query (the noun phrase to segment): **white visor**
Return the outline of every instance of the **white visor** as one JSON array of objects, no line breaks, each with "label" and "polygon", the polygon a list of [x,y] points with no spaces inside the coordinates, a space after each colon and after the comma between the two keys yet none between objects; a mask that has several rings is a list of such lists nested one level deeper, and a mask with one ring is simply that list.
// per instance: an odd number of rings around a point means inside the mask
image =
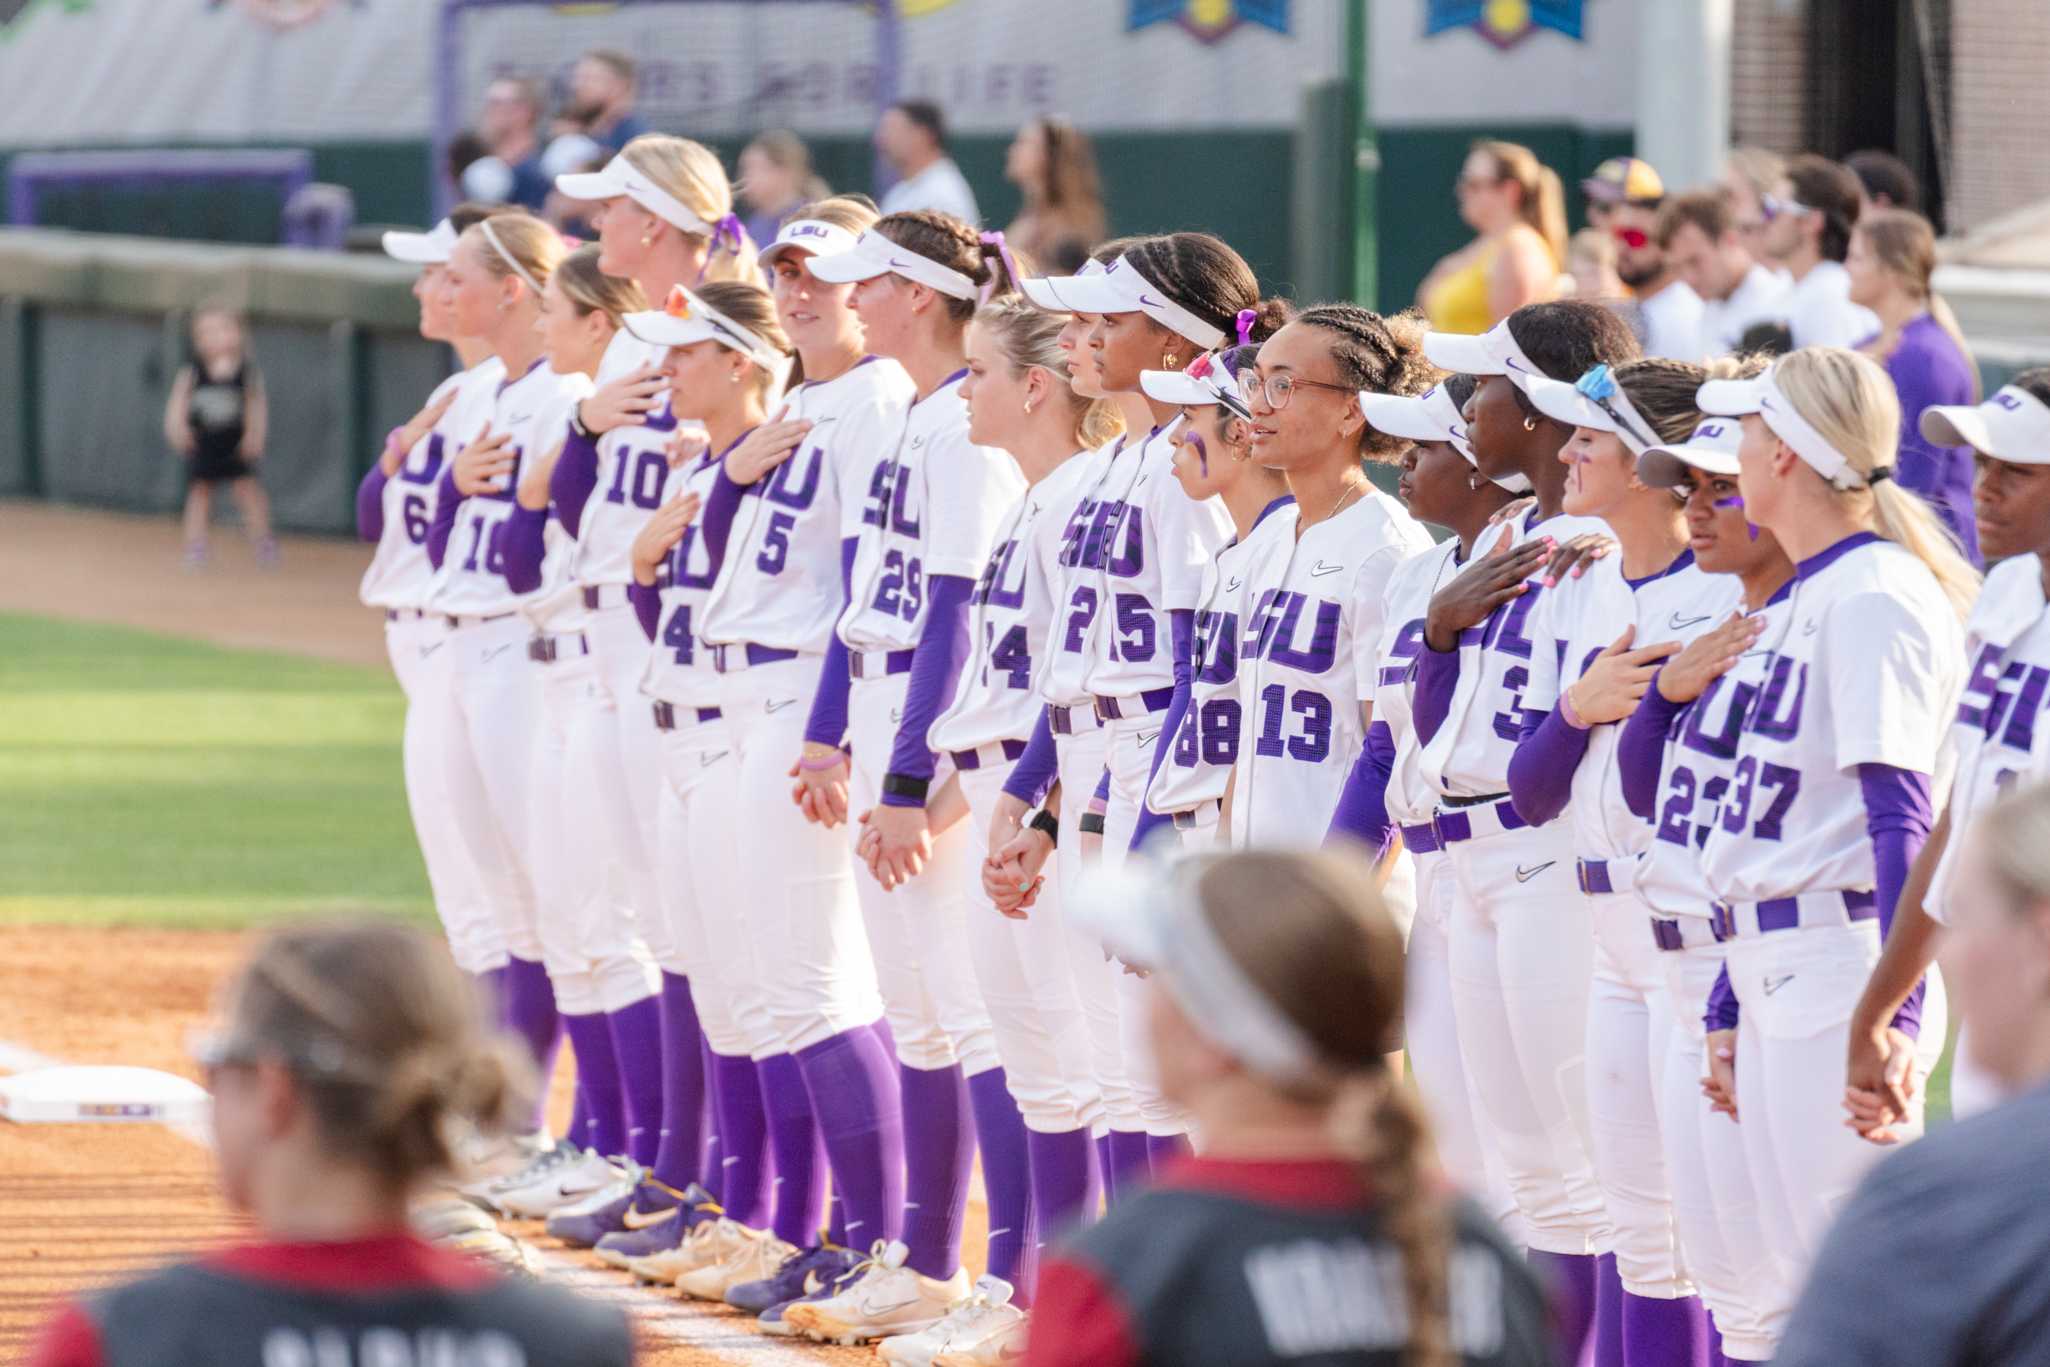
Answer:
[{"label": "white visor", "polygon": [[1527,388],[1526,380],[1543,376],[1544,372],[1525,355],[1510,329],[1508,320],[1504,319],[1485,333],[1473,335],[1432,331],[1425,335],[1424,350],[1428,359],[1445,370],[1477,376],[1507,375],[1519,388]]},{"label": "white visor", "polygon": [[1634,408],[1622,387],[1611,382],[1606,393],[1599,399],[1582,387],[1588,382],[1585,376],[1581,385],[1572,385],[1543,376],[1532,377],[1524,388],[1533,405],[1548,417],[1570,426],[1615,434],[1633,456],[1639,456],[1657,442],[1657,434]]},{"label": "white visor", "polygon": [[1649,447],[1638,456],[1636,469],[1639,480],[1650,487],[1675,488],[1685,483],[1690,469],[1720,476],[1735,476],[1739,469],[1737,453],[1742,441],[1741,422],[1727,417],[1704,417],[1685,441]]},{"label": "white visor", "polygon": [[568,198],[586,201],[599,201],[625,196],[657,216],[692,235],[712,237],[715,228],[689,208],[658,187],[622,154],[616,155],[600,171],[560,175],[555,179],[556,188]]},{"label": "white visor", "polygon": [[773,241],[758,253],[758,263],[765,268],[786,249],[798,248],[816,255],[842,254],[853,250],[857,240],[856,234],[840,226],[812,219],[795,219],[782,225]]},{"label": "white visor", "polygon": [[[1469,441],[1463,414],[1443,383],[1418,396],[1389,395],[1362,391],[1357,397],[1370,426],[1383,434],[1414,442],[1441,442],[1450,444],[1468,465],[1478,470],[1478,461]],[[1490,479],[1496,486],[1515,493],[1529,492],[1531,486],[1526,476],[1518,474]]]},{"label": "white visor", "polygon": [[1033,305],[1045,311],[1067,313],[1080,313],[1086,311],[1070,304],[1062,292],[1062,287],[1075,280],[1101,275],[1106,271],[1106,264],[1091,258],[1072,276],[1050,277],[1023,277],[1016,282],[1022,295]]},{"label": "white visor", "polygon": [[815,255],[809,263],[811,274],[830,283],[850,283],[863,281],[894,273],[953,298],[972,301],[978,297],[978,288],[968,276],[900,246],[876,231],[864,231],[849,248],[835,253]]},{"label": "white visor", "polygon": [[443,219],[427,232],[386,231],[382,236],[383,251],[398,261],[421,266],[447,264],[459,237],[449,219]]},{"label": "white visor", "polygon": [[1236,377],[1225,367],[1218,353],[1206,351],[1182,371],[1148,370],[1140,372],[1141,391],[1157,402],[1186,406],[1222,406],[1238,417],[1251,419],[1250,407],[1239,387]]},{"label": "white visor", "polygon": [[1707,382],[1697,391],[1697,405],[1705,415],[1735,418],[1757,413],[1771,431],[1835,488],[1848,490],[1866,487],[1866,482],[1851,466],[1849,461],[1798,412],[1777,385],[1773,369],[1749,380],[1719,380]]},{"label": "white visor", "polygon": [[781,373],[786,360],[785,354],[768,344],[755,333],[732,320],[683,286],[674,287],[663,309],[626,313],[621,322],[629,333],[645,343],[672,348],[711,340],[744,355],[773,374]]},{"label": "white visor", "polygon": [[1122,256],[1097,271],[1025,280],[1021,285],[1030,300],[1043,309],[1095,315],[1138,312],[1205,349],[1214,350],[1226,344],[1227,334],[1166,297],[1165,292],[1145,277],[1128,256]]},{"label": "white visor", "polygon": [[1920,432],[1926,440],[1941,446],[1967,445],[1995,459],[2018,464],[2050,464],[2050,407],[2025,390],[2009,384],[1976,406],[1940,405],[1925,408],[1920,419]]}]

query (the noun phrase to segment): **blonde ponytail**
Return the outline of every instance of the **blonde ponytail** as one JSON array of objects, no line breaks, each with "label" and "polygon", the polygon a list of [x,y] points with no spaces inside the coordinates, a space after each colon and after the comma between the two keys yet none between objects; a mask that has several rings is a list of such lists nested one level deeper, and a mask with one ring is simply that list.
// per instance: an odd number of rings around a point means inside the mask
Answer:
[{"label": "blonde ponytail", "polygon": [[761,286],[764,282],[756,258],[756,246],[734,215],[733,191],[722,162],[714,151],[691,139],[648,133],[629,142],[621,154],[665,193],[691,211],[711,229],[701,283],[727,281]]}]

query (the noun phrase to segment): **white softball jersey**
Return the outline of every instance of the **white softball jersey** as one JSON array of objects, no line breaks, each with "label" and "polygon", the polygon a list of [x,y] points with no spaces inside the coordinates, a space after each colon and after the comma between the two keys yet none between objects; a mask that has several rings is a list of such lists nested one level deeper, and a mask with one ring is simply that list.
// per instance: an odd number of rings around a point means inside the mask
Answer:
[{"label": "white softball jersey", "polygon": [[408,452],[398,472],[387,481],[382,494],[383,530],[360,587],[360,600],[368,607],[391,609],[417,609],[424,606],[432,591],[436,572],[427,555],[425,543],[434,518],[440,476],[457,451],[486,424],[497,387],[505,375],[503,362],[493,355],[472,368],[447,379],[429,396],[428,407],[454,390],[455,400],[430,432]]},{"label": "white softball jersey", "polygon": [[1133,477],[1141,443],[1123,435],[1080,458],[1081,490],[1063,531],[1054,637],[1038,684],[1042,700],[1057,706],[1071,707],[1088,703],[1090,695],[1084,683],[1090,667],[1100,591],[1095,564],[1104,507],[1116,500],[1112,491]]},{"label": "white softball jersey", "polygon": [[[662,587],[658,634],[651,647],[640,690],[650,698],[682,706],[709,708],[718,705],[722,687],[709,650],[699,633],[704,607],[721,567],[713,565],[698,522],[686,528],[657,579]],[[708,452],[683,469],[671,472],[663,494],[665,503],[692,491],[708,501],[724,453]]]},{"label": "white softball jersey", "polygon": [[[1206,570],[1204,588],[1195,616],[1190,701],[1181,726],[1151,779],[1145,799],[1150,810],[1162,816],[1192,811],[1206,803],[1221,801],[1238,757],[1243,711],[1238,694],[1239,650],[1251,596],[1249,567],[1260,551],[1253,534],[1228,544]],[[1281,498],[1264,510],[1253,531],[1291,505]]]},{"label": "white softball jersey", "polygon": [[1094,584],[1078,584],[1096,590],[1093,648],[1083,683],[1091,695],[1127,697],[1173,685],[1173,641],[1169,614],[1198,607],[1206,568],[1235,533],[1227,510],[1216,496],[1199,502],[1189,499],[1173,475],[1175,421],[1157,431],[1142,446],[1121,499],[1098,510]]},{"label": "white softball jersey", "polygon": [[1232,807],[1232,844],[1320,845],[1366,735],[1361,706],[1373,693],[1384,626],[1383,614],[1390,577],[1400,563],[1431,550],[1431,538],[1398,501],[1374,489],[1340,512],[1298,533],[1299,508],[1285,508],[1254,535],[1255,555],[1249,565],[1249,611],[1240,642],[1239,691],[1241,730]]},{"label": "white softball jersey", "polygon": [[846,598],[841,569],[841,540],[858,534],[871,478],[878,464],[896,450],[916,388],[898,363],[871,355],[832,380],[802,383],[786,397],[788,419],[807,419],[814,425],[795,454],[750,488],[735,516],[728,547],[728,564],[704,609],[700,635],[709,643],[758,645],[813,654],[825,651]]},{"label": "white softball jersey", "polygon": [[1791,580],[1755,614],[1763,623],[1758,643],[1728,672],[1709,683],[1700,696],[1678,716],[1662,750],[1659,783],[1650,827],[1651,839],[1635,870],[1635,891],[1651,910],[1665,918],[1709,918],[1714,902],[1703,881],[1699,851],[1718,824],[1734,781],[1739,737],[1745,720],[1770,672],[1774,652],[1767,643],[1782,639],[1789,623]]},{"label": "white softball jersey", "polygon": [[1006,512],[1024,491],[1024,479],[1009,452],[975,445],[968,438],[968,413],[960,392],[963,370],[911,405],[898,447],[875,464],[861,511],[860,537],[852,579],[852,595],[837,627],[844,642],[855,651],[897,651],[916,647],[930,606],[925,581],[940,575],[974,579],[981,573]]},{"label": "white softball jersey", "polygon": [[1933,776],[1932,792],[1940,802],[1947,786],[1948,735],[1965,675],[1964,630],[1930,572],[1908,550],[1862,532],[1801,563],[1781,631],[1758,641],[1766,655],[1740,662],[1759,693],[1746,710],[1728,793],[1702,848],[1702,871],[1710,892],[1723,903],[1748,903],[1811,891],[1868,890],[1875,884],[1875,866],[1856,766],[1874,762]]},{"label": "white softball jersey", "polygon": [[1394,743],[1394,761],[1384,798],[1389,818],[1403,826],[1427,822],[1436,810],[1439,794],[1421,771],[1421,743],[1413,723],[1413,664],[1423,648],[1425,620],[1432,595],[1462,568],[1458,538],[1450,538],[1433,549],[1403,561],[1390,573],[1382,613],[1382,629],[1372,684],[1373,721],[1387,723]]},{"label": "white softball jersey", "polygon": [[969,652],[953,700],[928,733],[928,745],[936,751],[962,751],[1005,740],[1027,740],[1037,723],[1043,706],[1035,686],[1052,635],[1064,531],[1090,473],[1081,454],[1067,460],[1026,491],[1008,515],[970,599]]},{"label": "white softball jersey", "polygon": [[[1628,626],[1635,626],[1632,648],[1677,641],[1683,645],[1725,621],[1737,609],[1742,587],[1736,576],[1707,574],[1698,568],[1691,551],[1684,551],[1666,570],[1635,582],[1624,577],[1620,553],[1596,562],[1577,580],[1568,580],[1547,593],[1533,616],[1531,675],[1523,697],[1528,720],[1539,720],[1557,706],[1561,695]],[[1566,814],[1574,830],[1574,854],[1586,860],[1632,859],[1649,846],[1652,830],[1628,808],[1623,796],[1616,751],[1621,723],[1591,727],[1586,749],[1574,774]]]},{"label": "white softball jersey", "polygon": [[[1442,798],[1474,798],[1506,793],[1508,767],[1521,733],[1524,691],[1529,686],[1533,649],[1530,633],[1532,615],[1547,594],[1541,576],[1526,580],[1526,592],[1498,607],[1483,624],[1462,630],[1458,639],[1459,675],[1447,717],[1423,750],[1421,770]],[[1606,524],[1593,518],[1558,515],[1540,522],[1534,510],[1519,520],[1476,539],[1475,559],[1491,554],[1505,543],[1515,545],[1550,535],[1562,543],[1584,533],[1608,534]]]},{"label": "white softball jersey", "polygon": [[528,599],[547,599],[565,583],[573,544],[551,518],[541,587],[526,595],[515,594],[506,583],[500,535],[513,510],[520,468],[529,455],[542,455],[563,441],[571,408],[592,392],[592,380],[581,374],[561,375],[539,360],[524,376],[497,385],[486,419],[492,432],[510,434],[516,462],[499,491],[463,499],[429,603],[437,611],[453,615],[491,616],[515,611]]},{"label": "white softball jersey", "polygon": [[[661,406],[640,425],[611,429],[599,437],[597,454],[597,481],[581,514],[570,571],[576,584],[591,586],[631,582],[631,545],[648,517],[661,505],[669,472],[667,445],[678,425],[665,392]],[[668,348],[643,341],[622,329],[614,334],[599,365],[594,389],[643,367],[663,365]]]},{"label": "white softball jersey", "polygon": [[2042,590],[2042,559],[2031,553],[2005,559],[1989,571],[1965,633],[1968,673],[1950,735],[1957,759],[1949,806],[1950,837],[1923,905],[1932,917],[1948,924],[1950,887],[1963,832],[1973,819],[2014,783],[2035,781],[2050,774],[2050,724],[2044,724],[2044,710],[2050,706],[2050,609]]}]

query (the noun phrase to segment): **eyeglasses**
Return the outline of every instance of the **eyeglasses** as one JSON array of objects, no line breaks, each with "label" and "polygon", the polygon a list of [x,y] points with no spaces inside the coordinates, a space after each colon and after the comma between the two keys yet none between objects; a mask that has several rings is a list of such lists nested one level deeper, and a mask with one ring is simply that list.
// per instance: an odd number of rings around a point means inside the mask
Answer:
[{"label": "eyeglasses", "polygon": [[1250,369],[1238,375],[1238,389],[1249,406],[1262,397],[1270,410],[1277,412],[1287,408],[1297,387],[1311,387],[1352,394],[1354,390],[1348,386],[1297,378],[1287,374],[1279,374],[1263,378]]}]

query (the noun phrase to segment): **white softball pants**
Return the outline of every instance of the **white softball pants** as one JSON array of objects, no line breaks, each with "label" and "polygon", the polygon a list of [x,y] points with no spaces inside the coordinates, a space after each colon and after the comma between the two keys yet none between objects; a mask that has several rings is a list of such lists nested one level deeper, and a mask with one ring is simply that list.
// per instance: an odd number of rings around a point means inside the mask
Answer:
[{"label": "white softball pants", "polygon": [[1101,1093],[1091,1067],[1089,1030],[1072,969],[1080,937],[1068,927],[1060,901],[1058,868],[1045,869],[1046,881],[1022,920],[999,914],[981,887],[981,866],[988,853],[988,832],[1011,765],[999,763],[956,772],[969,805],[966,897],[970,956],[1008,1084],[1027,1128],[1045,1133],[1064,1133],[1102,1123]]},{"label": "white softball pants", "polygon": [[[1101,1105],[1103,1127],[1140,1134],[1146,1124],[1126,1078],[1118,980],[1123,970],[1108,958],[1101,942],[1077,931],[1067,938],[1071,976],[1084,1017],[1090,1070]],[[1077,729],[1071,734],[1056,733],[1057,772],[1061,789],[1060,834],[1054,860],[1058,888],[1074,889],[1097,862],[1085,856],[1081,824],[1104,772],[1109,736],[1087,707],[1071,709]]]},{"label": "white softball pants", "polygon": [[[496,915],[450,796],[446,770],[445,735],[454,718],[449,668],[448,627],[440,617],[417,617],[386,623],[387,646],[395,674],[407,700],[402,743],[403,770],[409,808],[437,911],[456,963],[468,973],[483,973],[504,967],[508,959],[505,931]],[[512,862],[510,852],[498,851],[493,861],[502,867]]]},{"label": "white softball pants", "polygon": [[524,617],[511,615],[450,629],[442,653],[448,654],[448,713],[441,731],[441,759],[449,811],[453,814],[509,953],[532,962],[542,962],[544,952],[539,933],[528,840],[532,737],[541,717],[540,681],[524,652],[531,631]]},{"label": "white softball pants", "polygon": [[612,735],[611,705],[602,694],[592,656],[565,652],[552,662],[527,664],[538,680],[543,704],[528,742],[533,746],[528,843],[543,958],[561,1012],[578,1015],[618,1011],[655,994],[655,968],[638,936],[624,868],[608,856],[607,828],[623,795],[617,792],[616,772],[600,761],[602,748],[591,743]]},{"label": "white softball pants", "polygon": [[[632,925],[656,964],[672,972],[685,973],[679,948],[670,938],[665,920],[659,913],[660,895],[655,875],[656,798],[661,786],[658,737],[647,698],[639,691],[652,648],[634,612],[623,600],[590,613],[586,630],[596,668],[597,693],[602,705],[587,714],[574,739],[573,763],[581,768],[603,804],[599,848],[623,890]],[[602,592],[625,592],[608,585]]]},{"label": "white softball pants", "polygon": [[1453,883],[1450,952],[1453,998],[1460,1049],[1477,1099],[1483,1139],[1500,1154],[1510,1190],[1527,1223],[1529,1248],[1578,1256],[1609,1251],[1612,1233],[1592,1163],[1593,1143],[1587,1108],[1586,1023],[1594,950],[1587,904],[1577,885],[1570,833],[1562,821],[1542,827],[1503,831],[1453,843],[1445,852]]},{"label": "white softball pants", "polygon": [[[1163,713],[1103,722],[1106,739],[1106,762],[1111,778],[1102,849],[1105,868],[1115,870],[1125,862],[1151,776],[1153,757],[1163,725]],[[1167,1137],[1188,1133],[1188,1118],[1161,1096],[1151,1050],[1149,1027],[1149,995],[1145,980],[1124,971],[1115,967],[1123,1073],[1144,1128],[1149,1135]],[[1096,777],[1082,795],[1085,802],[1094,794]]]},{"label": "white softball pants", "polygon": [[819,678],[820,656],[806,655],[721,675],[720,708],[736,766],[738,829],[730,860],[747,936],[757,963],[779,1052],[796,1052],[844,1032],[872,1024],[883,1015],[871,952],[856,897],[855,872],[847,831],[810,823],[792,799],[791,769],[801,757],[809,709]]},{"label": "white softball pants", "polygon": [[[887,893],[864,868],[858,871],[855,884],[884,1007],[900,1062],[913,1069],[932,1070],[958,1065],[969,1076],[995,1068],[999,1062],[989,1014],[976,979],[968,945],[968,880],[978,872],[969,834],[958,825],[932,839],[930,856],[919,876]],[[852,682],[849,701],[849,731],[853,752],[850,797],[850,818],[876,807],[909,687],[909,673]],[[943,758],[933,779],[935,792],[953,770]],[[851,845],[863,828],[852,818],[846,835]]]}]

